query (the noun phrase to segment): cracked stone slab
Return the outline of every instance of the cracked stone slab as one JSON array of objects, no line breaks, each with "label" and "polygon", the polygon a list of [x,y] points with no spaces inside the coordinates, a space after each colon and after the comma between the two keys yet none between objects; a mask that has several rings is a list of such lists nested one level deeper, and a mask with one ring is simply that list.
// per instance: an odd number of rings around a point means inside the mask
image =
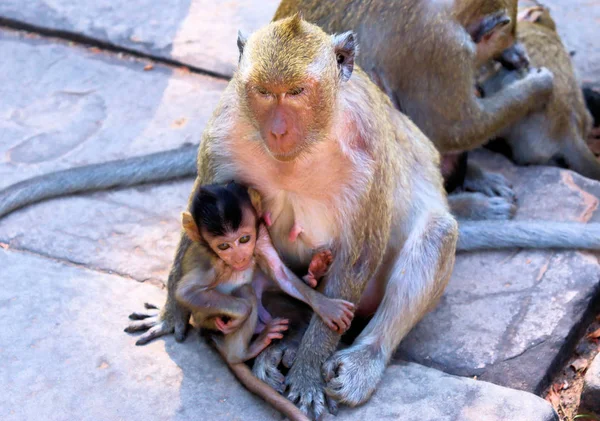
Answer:
[{"label": "cracked stone slab", "polygon": [[141,0],[125,2],[117,0],[91,0],[83,2],[76,0],[33,0],[25,2],[18,0],[3,0],[0,4],[0,16],[39,27],[77,34],[149,55],[176,60],[185,64],[223,75],[233,75],[239,54],[236,44],[238,30],[249,33],[268,23],[273,16],[279,3],[279,0],[170,0],[158,2],[154,0]]},{"label": "cracked stone slab", "polygon": [[[189,142],[199,142],[203,128],[214,109],[226,84],[223,80],[177,71],[157,64],[151,71],[144,71],[145,62],[123,59],[111,54],[99,54],[92,50],[36,38],[28,38],[11,31],[0,31],[0,55],[11,59],[0,61],[3,82],[0,86],[0,187],[46,172],[174,148]],[[106,270],[130,275],[138,279],[165,279],[179,234],[179,214],[186,204],[193,180],[183,180],[177,182],[57,199],[26,208],[0,220],[0,241],[15,247]]]},{"label": "cracked stone slab", "polygon": [[584,386],[581,398],[579,411],[592,411],[600,415],[600,353],[594,359],[587,371],[584,378]]},{"label": "cracked stone slab", "polygon": [[[0,418],[9,421],[44,419],[51,421],[68,419],[87,420],[221,420],[259,421],[280,419],[278,413],[242,388],[214,351],[193,332],[184,343],[176,343],[171,335],[138,348],[134,344],[136,337],[122,332],[128,313],[145,301],[162,303],[165,292],[154,286],[17,251],[0,249],[1,276],[3,287],[0,291],[0,319],[4,322],[0,334],[0,354],[4,362],[0,383]],[[339,416],[328,418],[342,421],[399,418],[408,421],[480,421],[553,421],[557,419],[551,407],[543,400],[533,395],[482,382],[452,376],[415,364],[391,366],[388,373],[370,402],[356,409],[343,408]]]},{"label": "cracked stone slab", "polygon": [[[541,392],[564,358],[569,355],[582,325],[588,319],[600,293],[600,265],[597,254],[577,251],[519,250],[508,250],[499,252],[474,252],[458,254],[453,275],[443,297],[435,310],[426,316],[402,343],[398,356],[458,375],[472,376],[501,385],[537,393]],[[600,222],[598,207],[600,195],[600,183],[581,177],[571,171],[545,167],[517,167],[501,156],[484,151],[476,155],[486,168],[503,173],[514,186],[519,202],[516,220],[583,221]]]}]

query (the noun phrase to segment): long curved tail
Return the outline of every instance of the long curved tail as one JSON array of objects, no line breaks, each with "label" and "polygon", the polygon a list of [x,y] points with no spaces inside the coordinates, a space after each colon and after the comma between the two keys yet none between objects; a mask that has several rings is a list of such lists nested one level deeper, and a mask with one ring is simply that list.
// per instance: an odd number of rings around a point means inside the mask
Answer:
[{"label": "long curved tail", "polygon": [[197,171],[196,161],[198,145],[191,145],[172,150],[131,158],[84,166],[41,175],[12,185],[0,191],[0,218],[19,208],[44,200],[70,194],[108,189],[110,188],[131,186],[143,183],[165,181],[188,176],[194,176]]},{"label": "long curved tail", "polygon": [[563,152],[568,165],[571,169],[585,177],[600,181],[600,161],[591,150],[583,138],[578,136],[570,141],[565,143],[564,151]]},{"label": "long curved tail", "polygon": [[290,401],[281,395],[271,387],[253,375],[250,369],[242,362],[237,364],[229,364],[230,368],[242,384],[250,391],[263,399],[277,410],[287,417],[291,421],[309,421],[309,418],[297,407]]},{"label": "long curved tail", "polygon": [[503,249],[516,247],[521,248],[550,249],[577,249],[600,250],[600,223],[594,223],[587,224],[581,223],[542,221],[472,221],[472,222],[459,222],[459,234],[457,250],[463,251]]}]

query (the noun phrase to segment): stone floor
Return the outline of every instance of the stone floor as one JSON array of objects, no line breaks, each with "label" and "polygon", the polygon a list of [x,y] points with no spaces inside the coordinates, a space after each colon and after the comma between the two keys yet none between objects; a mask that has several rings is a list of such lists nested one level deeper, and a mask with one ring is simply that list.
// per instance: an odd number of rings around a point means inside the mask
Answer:
[{"label": "stone floor", "polygon": [[[179,234],[178,215],[186,202],[193,180],[182,181],[57,199],[24,209],[0,220],[0,321],[0,354],[5,362],[0,377],[0,420],[50,419],[163,420],[254,420],[277,419],[275,412],[241,388],[216,355],[195,334],[179,345],[170,336],[143,347],[134,347],[135,337],[123,333],[127,314],[146,301],[163,303],[163,285]],[[236,30],[251,31],[268,22],[277,5],[277,0],[190,0],[148,1],[3,0],[0,4],[0,173],[0,188],[29,177],[54,170],[168,149],[197,140],[232,72],[237,58]],[[438,308],[424,319],[403,343],[376,394],[364,407],[343,410],[337,419],[472,420],[554,420],[556,416],[548,404],[533,394],[540,392],[570,351],[583,325],[597,308],[600,284],[599,256],[585,252],[514,251],[460,254],[449,286]],[[504,173],[514,184],[521,202],[517,219],[599,221],[600,184],[563,170],[539,167],[519,168],[500,157],[482,151],[476,158],[489,168]],[[597,39],[600,4],[582,1],[552,0],[550,4],[582,79],[600,85],[600,53]],[[186,65],[193,72],[172,65]]]}]

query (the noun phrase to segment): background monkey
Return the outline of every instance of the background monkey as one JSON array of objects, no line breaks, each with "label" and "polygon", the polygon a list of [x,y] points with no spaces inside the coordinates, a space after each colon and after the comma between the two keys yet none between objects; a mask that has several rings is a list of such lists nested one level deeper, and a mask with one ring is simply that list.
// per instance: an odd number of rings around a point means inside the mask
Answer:
[{"label": "background monkey", "polygon": [[[532,72],[523,80],[489,98],[478,99],[472,90],[476,67],[480,61],[498,56],[510,43],[514,19],[504,26],[497,24],[493,39],[479,43],[479,50],[471,37],[491,35],[484,29],[491,16],[502,22],[502,16],[512,17],[516,6],[516,0],[458,0],[451,2],[404,0],[389,2],[378,0],[332,0],[325,2],[314,0],[283,0],[276,14],[276,19],[301,11],[307,20],[315,22],[329,32],[356,31],[363,47],[359,63],[388,94],[397,108],[406,113],[433,142],[441,153],[458,152],[475,148],[544,103],[551,91],[552,77],[548,71]],[[193,148],[184,149],[49,174],[24,181],[0,191],[0,216],[27,204],[47,198],[77,192],[163,180],[195,173]],[[502,197],[487,197],[480,194],[472,197],[450,197],[451,207],[459,213],[475,218],[509,218],[513,209],[513,192],[504,177],[494,174],[486,174],[470,163],[465,184],[466,189]],[[452,168],[454,162],[451,158],[447,166]]]},{"label": "background monkey", "polygon": [[[209,269],[197,267],[184,276],[178,286],[176,293],[177,302],[191,310],[196,322],[201,326],[221,331],[225,336],[213,336],[216,347],[234,373],[248,389],[260,396],[292,420],[303,420],[307,419],[294,405],[265,383],[254,377],[244,362],[255,357],[274,339],[281,339],[288,323],[285,319],[272,319],[261,303],[265,279],[255,272],[255,258],[277,258],[266,229],[257,230],[260,211],[260,199],[254,190],[249,196],[246,188],[236,183],[230,183],[225,186],[217,185],[200,187],[192,200],[191,212],[183,212],[183,228],[190,239],[204,248],[205,255],[196,257],[208,259]],[[352,317],[353,304],[344,301],[329,299],[317,293],[309,294],[303,291],[310,288],[296,278],[284,279],[281,275],[276,279],[283,290],[295,292],[295,296],[312,304],[318,296],[322,304],[313,304],[317,313],[321,314],[329,327],[341,333],[349,327]],[[328,267],[330,255],[326,252],[321,252],[312,257],[310,266],[314,270],[309,274],[316,279],[321,277]],[[260,335],[251,342],[254,332]],[[259,319],[264,323],[257,329]],[[230,320],[224,321],[223,316],[228,316]]]},{"label": "background monkey", "polygon": [[[335,352],[340,336],[327,327],[319,317],[313,316],[286,379],[289,397],[306,413],[319,417],[327,404],[333,409],[336,400],[353,406],[366,401],[374,391],[396,346],[412,327],[433,307],[443,292],[453,268],[458,227],[448,208],[439,167],[439,155],[431,143],[408,117],[398,112],[385,94],[354,63],[356,41],[352,32],[331,36],[296,16],[273,23],[239,42],[240,64],[205,130],[198,155],[197,186],[234,179],[257,190],[263,199],[264,211],[271,214],[270,234],[274,245],[286,265],[304,274],[315,250],[323,247],[332,250],[333,262],[323,281],[324,294],[358,304],[358,310],[373,317],[351,347]],[[553,246],[566,243],[600,247],[600,229],[597,225],[512,223],[497,240],[498,225],[465,224],[461,229],[461,248],[480,247],[498,242],[501,247],[518,244]],[[169,276],[167,301],[159,316],[147,325],[155,336],[174,332],[177,340],[183,340],[190,312],[174,298],[182,279],[195,268],[193,242],[183,235]],[[279,380],[275,375],[288,336],[259,355],[253,370],[260,379],[277,388]],[[294,240],[289,234],[296,225],[303,228]]]},{"label": "background monkey", "polygon": [[[430,139],[444,156],[443,167],[451,173],[460,158],[457,153],[481,146],[501,130],[522,118],[530,112],[543,106],[548,99],[552,89],[552,74],[546,69],[534,69],[518,85],[510,86],[489,98],[477,98],[472,87],[479,66],[488,60],[501,58],[503,51],[514,43],[514,30],[517,0],[458,0],[447,2],[404,0],[389,2],[377,0],[333,0],[326,2],[315,0],[282,0],[274,20],[300,12],[307,21],[315,23],[329,33],[355,29],[362,48],[358,62],[390,98],[396,107],[409,116]],[[498,174],[486,174],[474,164],[468,163],[463,185],[466,190],[483,193],[471,195],[465,194],[449,197],[451,208],[457,217],[465,219],[509,219],[514,211],[514,193],[505,178]],[[462,180],[460,176],[446,185],[450,188],[456,187]]]},{"label": "background monkey", "polygon": [[[525,47],[534,66],[545,66],[554,73],[554,86],[553,93],[547,107],[522,119],[501,132],[499,136],[508,143],[512,151],[512,159],[518,164],[551,164],[565,166],[589,178],[600,180],[600,163],[588,147],[586,141],[592,129],[592,117],[587,109],[581,89],[576,79],[570,58],[556,31],[556,26],[547,8],[539,6],[524,9],[520,12],[517,30],[518,39]],[[521,78],[523,72],[507,70],[503,68],[481,85],[485,95],[492,94]]]}]

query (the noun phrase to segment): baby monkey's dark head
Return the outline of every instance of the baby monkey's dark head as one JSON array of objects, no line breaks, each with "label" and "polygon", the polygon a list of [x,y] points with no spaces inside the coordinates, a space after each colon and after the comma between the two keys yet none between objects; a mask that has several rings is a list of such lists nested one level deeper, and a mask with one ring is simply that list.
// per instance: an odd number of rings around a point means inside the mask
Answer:
[{"label": "baby monkey's dark head", "polygon": [[217,184],[200,186],[195,193],[191,203],[190,212],[184,212],[182,216],[184,229],[189,237],[194,241],[204,242],[221,259],[235,270],[244,270],[251,265],[256,241],[257,227],[257,215],[246,186],[231,182],[225,185]]}]

